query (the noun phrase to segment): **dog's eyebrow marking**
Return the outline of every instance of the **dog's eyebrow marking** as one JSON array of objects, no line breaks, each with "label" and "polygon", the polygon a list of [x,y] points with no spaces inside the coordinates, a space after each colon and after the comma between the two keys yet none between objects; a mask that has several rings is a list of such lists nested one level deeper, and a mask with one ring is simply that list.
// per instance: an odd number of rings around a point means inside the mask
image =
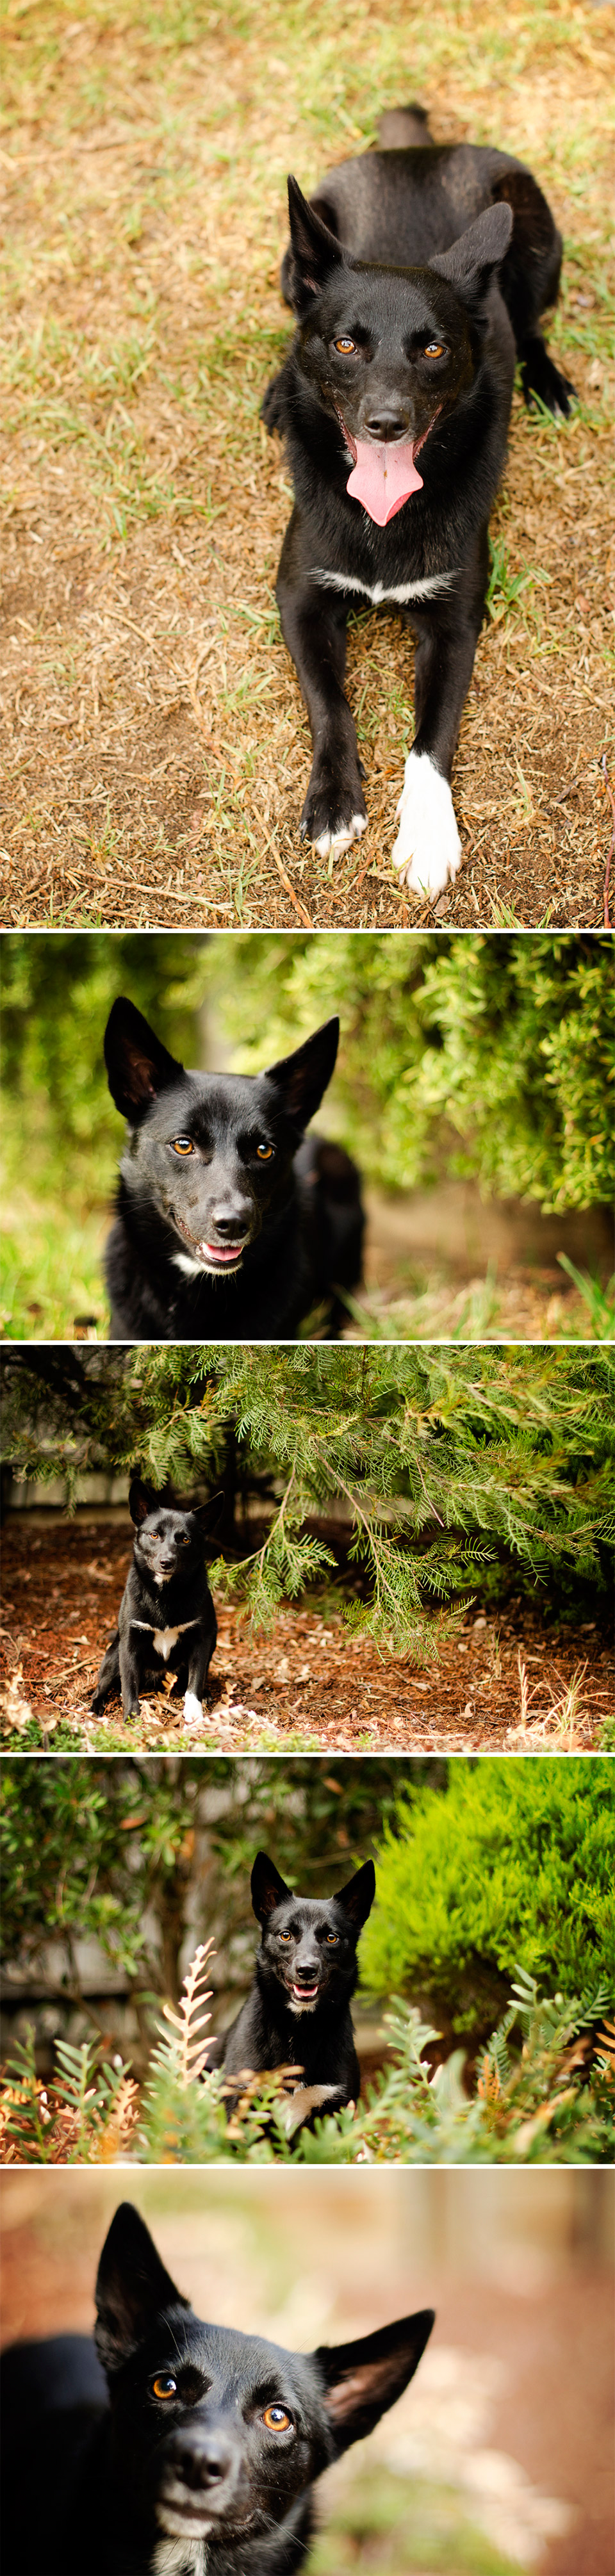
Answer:
[{"label": "dog's eyebrow marking", "polygon": [[404,604],[414,599],[428,598],[443,590],[448,590],[458,577],[457,568],[407,584],[389,585],[378,582],[371,585],[356,577],[316,567],[311,570],[309,578],[325,587],[348,592],[359,592],[367,597],[374,606],[387,601]]}]

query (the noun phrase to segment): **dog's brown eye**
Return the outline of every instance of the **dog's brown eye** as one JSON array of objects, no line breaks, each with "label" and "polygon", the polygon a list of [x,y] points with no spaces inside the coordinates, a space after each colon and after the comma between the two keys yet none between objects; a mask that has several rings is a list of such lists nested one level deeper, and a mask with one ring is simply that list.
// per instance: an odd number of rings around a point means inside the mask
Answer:
[{"label": "dog's brown eye", "polygon": [[270,2405],[263,2413],[262,2420],[266,2428],[274,2432],[283,2431],[289,2428],[292,2420],[287,2411],[282,2406]]},{"label": "dog's brown eye", "polygon": [[441,344],[434,342],[427,345],[424,351],[424,355],[437,358],[444,354],[443,344]]},{"label": "dog's brown eye", "polygon": [[281,1930],[278,1936],[282,1942],[289,1942],[292,1937],[290,1932]]},{"label": "dog's brown eye", "polygon": [[328,1932],[326,1936],[327,1943],[334,1945],[337,1943],[337,1935],[333,1932]]},{"label": "dog's brown eye", "polygon": [[153,2392],[156,2398],[163,2401],[173,2398],[177,2393],[177,2382],[171,2374],[164,2374],[153,2380]]},{"label": "dog's brown eye", "polygon": [[172,1148],[178,1155],[189,1155],[193,1153],[195,1149],[192,1140],[187,1136],[180,1136],[172,1140]]},{"label": "dog's brown eye", "polygon": [[264,1160],[268,1160],[272,1158],[273,1152],[273,1147],[262,1144],[258,1144],[256,1149],[258,1158]]},{"label": "dog's brown eye", "polygon": [[334,345],[336,351],[341,354],[354,354],[356,345],[350,337],[343,336],[335,340]]}]

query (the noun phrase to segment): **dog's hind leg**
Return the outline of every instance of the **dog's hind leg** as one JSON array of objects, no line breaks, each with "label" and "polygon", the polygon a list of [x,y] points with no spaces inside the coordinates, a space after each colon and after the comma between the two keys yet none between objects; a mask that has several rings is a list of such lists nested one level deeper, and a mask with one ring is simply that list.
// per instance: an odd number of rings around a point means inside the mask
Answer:
[{"label": "dog's hind leg", "polygon": [[101,1714],[108,1699],[120,1695],[119,1631],[116,1631],[103,1658],[91,1704],[93,1714]]},{"label": "dog's hind leg", "polygon": [[416,102],[411,102],[408,106],[385,111],[380,120],[377,133],[377,147],[382,150],[416,148],[423,148],[432,144],[434,139],[429,126],[427,111]]},{"label": "dog's hind leg", "polygon": [[568,416],[575,397],[575,386],[560,373],[547,351],[539,323],[543,311],[558,300],[563,244],[545,197],[531,174],[521,167],[505,173],[492,187],[493,201],[504,201],[511,206],[514,221],[511,241],[499,273],[500,288],[510,316],[520,362],[524,398],[529,408],[535,395],[552,412]]}]

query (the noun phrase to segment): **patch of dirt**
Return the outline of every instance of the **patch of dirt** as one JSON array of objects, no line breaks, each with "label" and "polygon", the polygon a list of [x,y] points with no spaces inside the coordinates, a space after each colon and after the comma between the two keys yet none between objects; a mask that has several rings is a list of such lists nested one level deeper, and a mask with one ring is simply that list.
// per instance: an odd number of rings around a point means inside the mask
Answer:
[{"label": "patch of dirt", "polygon": [[[504,558],[503,586],[480,641],[457,754],[455,788],[465,861],[456,887],[427,909],[402,892],[391,865],[395,809],[412,723],[412,647],[397,618],[368,614],[351,627],[347,684],[366,771],[369,835],[331,867],[301,845],[298,826],[310,763],[306,711],[279,631],[273,584],[291,497],[285,458],[258,423],[260,398],[287,336],[277,270],[285,236],[284,171],[292,165],[311,186],[319,167],[370,140],[379,97],[372,11],[336,21],[334,70],[327,12],[314,6],[315,100],[306,94],[305,50],[285,11],[268,10],[267,30],[215,20],[176,46],[120,10],[116,25],[62,24],[28,86],[19,77],[30,12],[14,10],[5,31],[8,135],[5,163],[11,232],[10,381],[5,414],[11,445],[5,541],[6,800],[2,915],[7,924],[208,927],[502,925],[600,926],[611,815],[601,763],[610,734],[601,579],[609,548],[610,395],[601,342],[601,224],[611,219],[600,125],[609,65],[605,13],[580,0],[569,28],[548,14],[507,47],[498,12],[482,10],[480,109],[473,10],[432,34],[428,99],[438,137],[503,141],[535,165],[568,239],[563,294],[552,343],[582,398],[573,420],[556,428],[515,401],[505,482],[491,526]],[[407,83],[405,40],[388,5],[387,99]]]},{"label": "patch of dirt", "polygon": [[173,1699],[165,1688],[147,1693],[139,1724],[123,1724],[119,1704],[112,1703],[102,1720],[90,1717],[89,1703],[100,1660],[115,1625],[131,1547],[119,1526],[94,1520],[33,1531],[16,1518],[7,1524],[3,1549],[2,1659],[7,1685],[4,1700],[5,1741],[17,1750],[160,1751],[247,1752],[253,1750],[436,1753],[508,1752],[549,1753],[598,1751],[603,1724],[613,1711],[613,1655],[593,1621],[571,1629],[525,1601],[508,1602],[500,1618],[474,1604],[434,1664],[420,1669],[377,1650],[370,1640],[347,1633],[340,1609],[314,1604],[279,1611],[271,1635],[254,1635],[237,1610],[222,1608],[204,1723],[186,1727],[181,1698]]}]

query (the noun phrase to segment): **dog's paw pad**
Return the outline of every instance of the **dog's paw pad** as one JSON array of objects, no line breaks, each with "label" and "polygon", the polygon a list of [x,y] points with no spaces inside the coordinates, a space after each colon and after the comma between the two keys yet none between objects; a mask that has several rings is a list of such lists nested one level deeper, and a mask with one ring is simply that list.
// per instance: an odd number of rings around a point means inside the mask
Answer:
[{"label": "dog's paw pad", "polygon": [[188,1690],[185,1695],[184,1702],[184,1720],[189,1723],[202,1723],[203,1717],[203,1706],[195,1694]]},{"label": "dog's paw pad", "polygon": [[449,880],[453,881],[461,864],[462,850],[449,786],[428,755],[411,752],[406,760],[404,786],[396,811],[399,827],[392,854],[393,864],[400,872],[402,880],[419,898],[432,900],[444,890]]},{"label": "dog's paw pad", "polygon": [[334,857],[351,846],[354,840],[360,838],[367,828],[367,818],[363,813],[355,812],[348,822],[339,821],[324,830],[314,844],[316,852],[322,859],[333,853]]}]

